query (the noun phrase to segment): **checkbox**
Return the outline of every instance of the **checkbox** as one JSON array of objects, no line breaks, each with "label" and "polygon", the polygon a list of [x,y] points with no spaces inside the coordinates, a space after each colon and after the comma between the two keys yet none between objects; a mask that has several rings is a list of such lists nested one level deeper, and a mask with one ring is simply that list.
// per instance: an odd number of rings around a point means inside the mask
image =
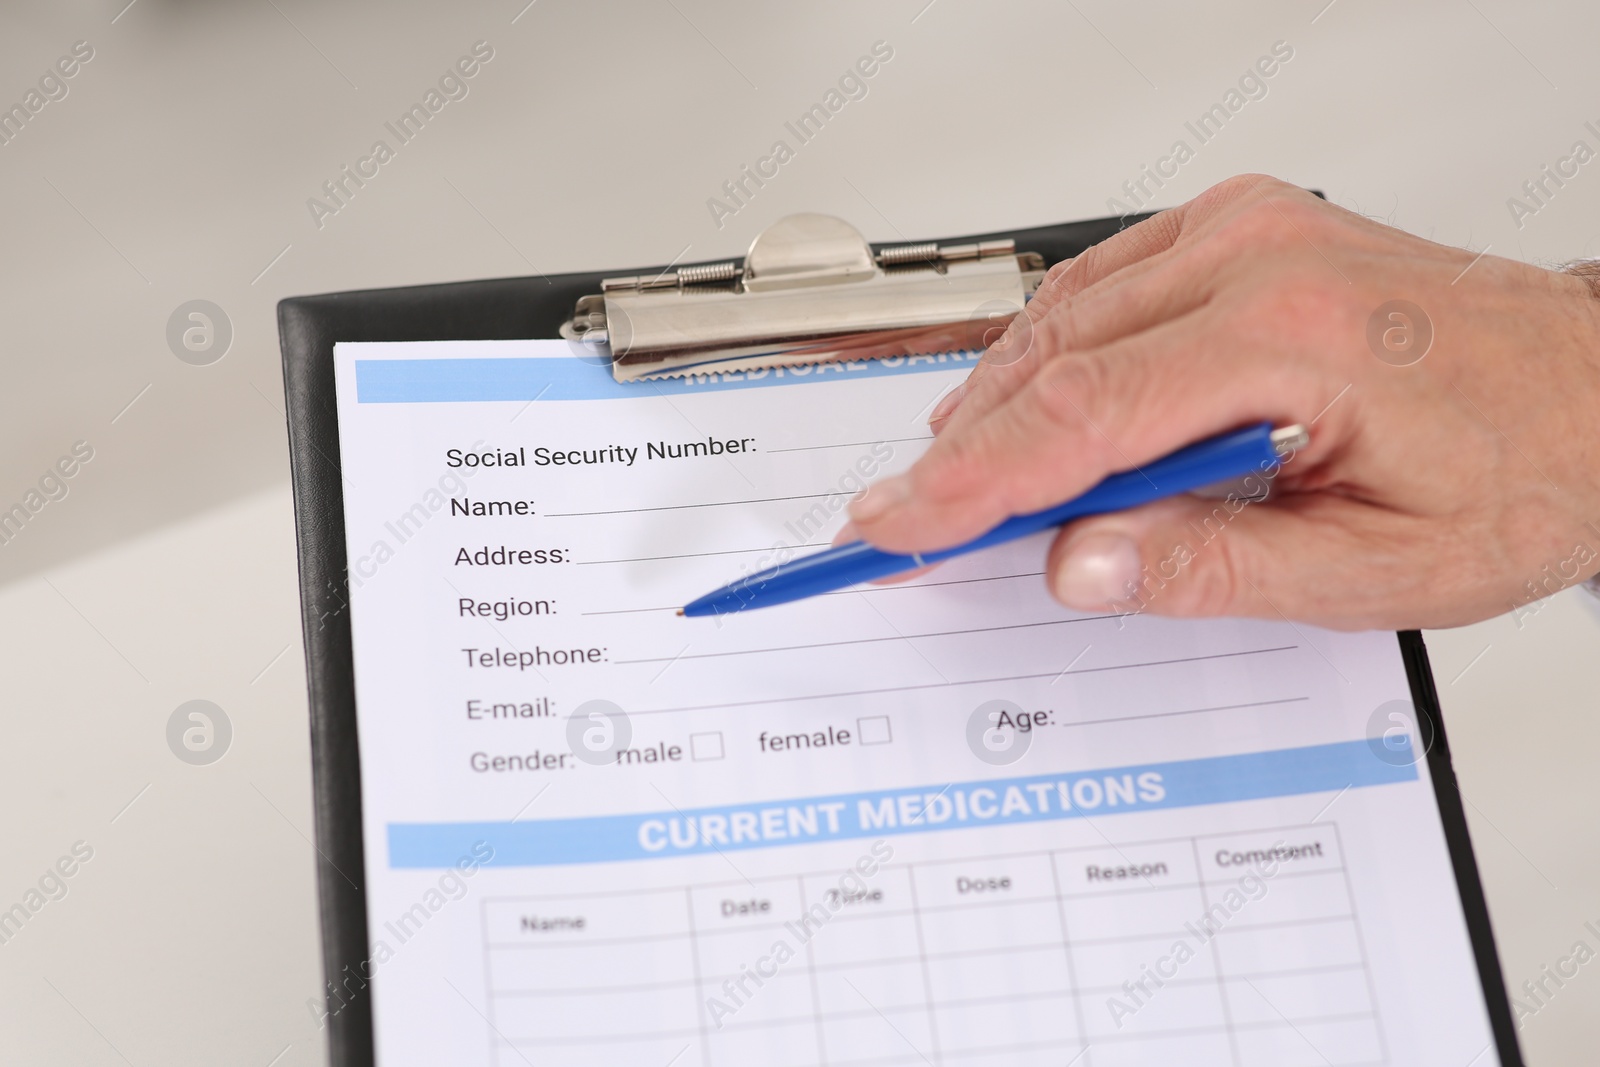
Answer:
[{"label": "checkbox", "polygon": [[719,731],[691,734],[690,743],[692,758],[697,761],[721,760],[724,756],[723,734]]},{"label": "checkbox", "polygon": [[858,718],[858,724],[857,736],[861,745],[890,744],[892,737],[889,716],[874,716]]}]

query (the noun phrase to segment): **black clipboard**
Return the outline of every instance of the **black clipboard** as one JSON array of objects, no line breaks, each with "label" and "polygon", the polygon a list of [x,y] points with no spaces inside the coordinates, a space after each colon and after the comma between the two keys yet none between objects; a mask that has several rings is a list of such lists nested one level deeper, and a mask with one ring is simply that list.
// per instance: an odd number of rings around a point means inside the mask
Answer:
[{"label": "black clipboard", "polygon": [[[626,273],[653,274],[670,268],[654,267],[346,292],[284,299],[278,307],[295,509],[303,630],[309,693],[318,880],[330,1063],[337,1067],[373,1067],[375,1062],[370,993],[362,807],[351,635],[347,595],[347,565],[333,353],[338,341],[503,340],[556,337],[579,297],[600,290],[600,279]],[[1499,1058],[1506,1067],[1523,1065],[1424,642],[1418,631],[1397,634],[1426,751],[1428,765]],[[940,244],[1008,239],[1043,256],[1047,265],[1075,256],[1149,215],[1139,214],[1026,229],[940,239]]]}]

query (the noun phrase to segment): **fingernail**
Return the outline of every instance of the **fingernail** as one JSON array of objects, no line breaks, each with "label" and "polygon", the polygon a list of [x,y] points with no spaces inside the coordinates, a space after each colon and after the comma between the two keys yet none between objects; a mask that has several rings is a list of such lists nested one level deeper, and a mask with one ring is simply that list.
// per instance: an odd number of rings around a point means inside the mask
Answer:
[{"label": "fingernail", "polygon": [[948,418],[955,410],[963,399],[966,389],[965,382],[945,395],[934,408],[930,415],[928,420],[930,424],[938,423]]},{"label": "fingernail", "polygon": [[835,534],[830,543],[835,546],[853,541],[860,540],[855,524],[848,520]]},{"label": "fingernail", "polygon": [[1130,585],[1137,585],[1141,566],[1138,548],[1133,540],[1122,534],[1101,532],[1085,534],[1071,546],[1054,579],[1054,594],[1066,605],[1077,610],[1102,610],[1110,603],[1126,596]]},{"label": "fingernail", "polygon": [[855,522],[871,522],[907,500],[911,493],[910,479],[905,475],[897,475],[874,483],[849,505],[849,516]]}]

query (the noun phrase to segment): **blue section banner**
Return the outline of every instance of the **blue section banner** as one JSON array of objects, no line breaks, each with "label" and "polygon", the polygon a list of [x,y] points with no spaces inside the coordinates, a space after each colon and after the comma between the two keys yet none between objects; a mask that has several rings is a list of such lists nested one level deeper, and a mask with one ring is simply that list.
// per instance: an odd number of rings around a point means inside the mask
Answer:
[{"label": "blue section banner", "polygon": [[969,367],[982,359],[979,351],[958,352],[731,372],[719,372],[624,383],[615,382],[607,363],[575,356],[425,359],[356,359],[357,403],[378,404],[443,402],[599,400],[681,395],[842,379],[873,378]]},{"label": "blue section banner", "polygon": [[487,866],[546,866],[636,860],[844,840],[1178,808],[1393,784],[1418,780],[1408,739],[1385,739],[1378,745],[1364,740],[1144,765],[762,802],[745,805],[564,819],[466,823],[390,823],[387,829],[390,868],[446,868],[485,842],[494,850]]}]

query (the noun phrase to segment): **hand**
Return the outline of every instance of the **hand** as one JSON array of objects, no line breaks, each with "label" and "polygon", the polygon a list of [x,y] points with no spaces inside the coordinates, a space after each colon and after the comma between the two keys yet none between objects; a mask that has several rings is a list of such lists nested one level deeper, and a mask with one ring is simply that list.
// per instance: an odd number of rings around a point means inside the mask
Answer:
[{"label": "hand", "polygon": [[[877,483],[851,507],[859,535],[894,552],[927,551],[963,542],[1006,518],[1068,500],[1114,471],[1132,469],[1204,437],[1259,420],[1311,426],[1311,444],[1284,462],[1263,504],[1182,497],[1063,528],[1050,550],[1046,574],[1055,596],[1076,610],[1290,618],[1343,629],[1453,626],[1505,612],[1600,571],[1600,298],[1582,278],[1431,243],[1334,206],[1272,178],[1245,175],[1225,182],[1180,208],[1162,213],[1053,268],[1038,293],[963,386],[934,411],[936,441],[908,473]],[[1390,317],[1384,304],[1407,300],[1423,313]]]}]

